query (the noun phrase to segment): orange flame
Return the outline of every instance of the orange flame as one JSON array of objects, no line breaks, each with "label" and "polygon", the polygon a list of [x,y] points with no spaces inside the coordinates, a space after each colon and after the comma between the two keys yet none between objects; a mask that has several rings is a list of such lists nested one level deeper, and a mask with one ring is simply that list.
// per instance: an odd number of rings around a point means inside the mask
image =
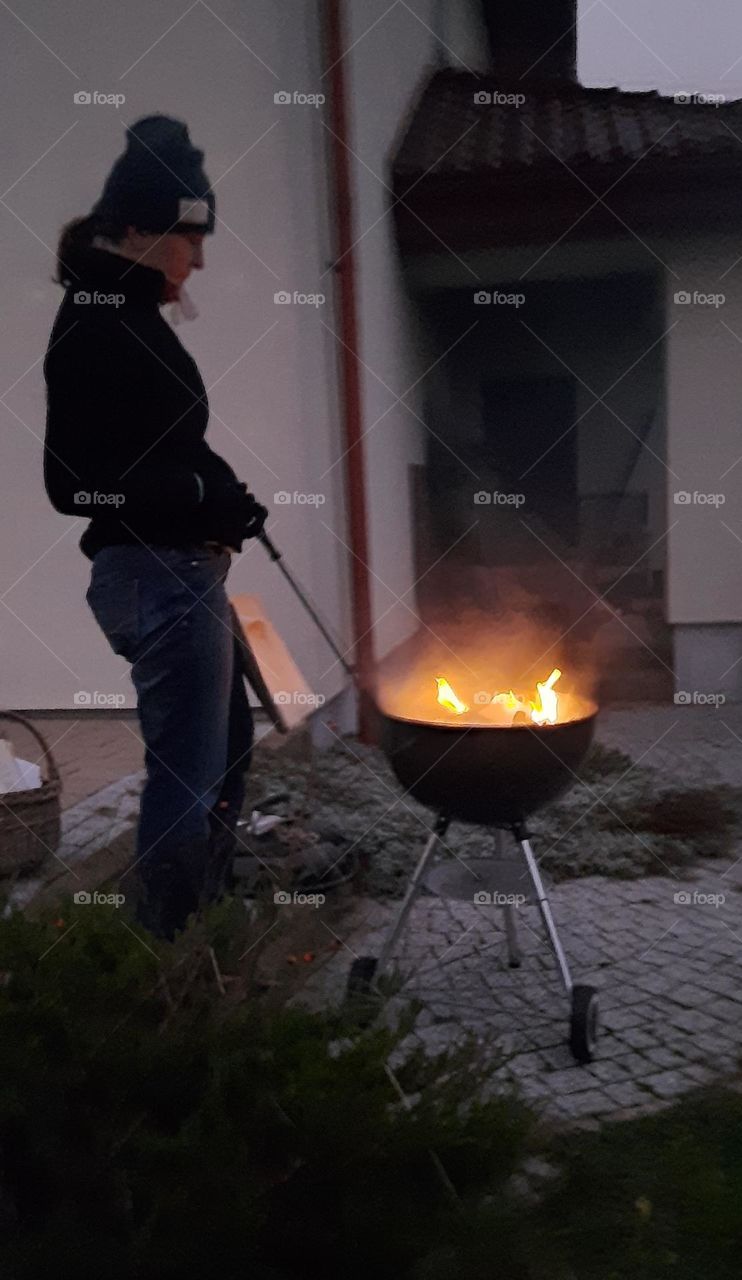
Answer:
[{"label": "orange flame", "polygon": [[537,684],[538,702],[531,702],[531,716],[534,722],[540,725],[545,723],[556,724],[558,716],[558,698],[552,687],[563,673],[556,667],[551,673],[546,682]]},{"label": "orange flame", "polygon": [[[514,718],[520,711],[536,725],[556,724],[558,719],[559,699],[553,687],[560,678],[562,673],[560,669],[554,668],[547,680],[536,684],[537,698],[527,702],[518,697],[512,690],[495,694],[490,703],[500,705],[507,712],[512,712]],[[469,710],[469,706],[458,698],[448,681],[442,677],[436,677],[437,693],[437,700],[439,704],[457,715],[465,714]]]},{"label": "orange flame", "polygon": [[438,689],[437,700],[439,704],[459,715],[463,714],[469,710],[468,705],[462,702],[456,695],[447,680],[442,677],[436,677],[436,684]]},{"label": "orange flame", "polygon": [[523,704],[521,700],[517,698],[512,689],[507,693],[497,693],[492,700],[493,703],[497,703],[501,705],[507,710],[512,710],[514,713],[523,708]]}]

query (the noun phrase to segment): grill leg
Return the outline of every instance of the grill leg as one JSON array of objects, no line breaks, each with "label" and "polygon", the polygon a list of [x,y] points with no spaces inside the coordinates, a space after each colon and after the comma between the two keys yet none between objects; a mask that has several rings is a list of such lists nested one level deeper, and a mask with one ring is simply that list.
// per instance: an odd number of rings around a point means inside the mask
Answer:
[{"label": "grill leg", "polygon": [[517,926],[515,914],[515,907],[511,905],[505,905],[503,908],[507,941],[508,959],[510,968],[519,968],[521,964],[521,953],[518,939]]},{"label": "grill leg", "polygon": [[449,825],[449,819],[443,815],[439,815],[410,881],[396,920],[389,933],[382,947],[375,973],[377,978],[387,964],[391,955],[402,932],[425,873],[432,858],[439,839],[442,839]]},{"label": "grill leg", "polygon": [[[507,944],[508,962],[511,968],[520,968],[522,957],[518,937],[516,909],[510,905],[504,905],[503,910]],[[495,850],[495,856],[498,860],[506,858],[510,861],[505,848],[504,833],[497,827],[494,832]]]},{"label": "grill leg", "polygon": [[529,840],[516,834],[516,838],[524,854],[530,875],[536,894],[539,909],[549,941],[555,956],[566,992],[571,996],[573,984],[567,960],[562,947],[550,908],[536,860],[531,847]]}]

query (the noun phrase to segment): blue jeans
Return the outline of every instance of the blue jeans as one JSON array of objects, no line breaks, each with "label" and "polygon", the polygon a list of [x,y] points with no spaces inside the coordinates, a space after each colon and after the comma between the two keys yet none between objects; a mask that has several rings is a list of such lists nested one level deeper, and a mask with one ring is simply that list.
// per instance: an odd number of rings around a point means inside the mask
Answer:
[{"label": "blue jeans", "polygon": [[135,858],[143,891],[139,920],[159,936],[171,937],[201,903],[215,899],[223,887],[235,843],[234,832],[242,806],[253,741],[253,721],[237,653],[233,618],[225,588],[230,552],[204,547],[170,548],[137,544],[104,547],[95,556],[86,600],[114,652],[130,662],[145,750],[146,779],[142,794]]}]

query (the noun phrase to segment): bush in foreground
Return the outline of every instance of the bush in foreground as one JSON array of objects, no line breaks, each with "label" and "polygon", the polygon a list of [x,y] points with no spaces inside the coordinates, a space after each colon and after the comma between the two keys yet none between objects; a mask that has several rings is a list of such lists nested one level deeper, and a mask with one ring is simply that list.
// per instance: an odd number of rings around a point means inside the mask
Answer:
[{"label": "bush in foreground", "polygon": [[137,1276],[162,1280],[248,1276],[261,1280],[380,1280],[702,1280],[738,1280],[742,1248],[742,1098],[737,1092],[702,1092],[661,1114],[588,1133],[551,1134],[513,1095],[480,1101],[491,1067],[472,1046],[431,1059],[403,1049],[414,1009],[393,1029],[362,1030],[339,1015],[275,1008],[227,977],[245,951],[240,904],[227,904],[169,948],[135,934],[114,910],[65,907],[62,919],[15,916],[0,922],[0,1274],[8,1280],[34,1280],[56,1274],[108,1280]]},{"label": "bush in foreground", "polygon": [[[453,1238],[462,1209],[449,1193],[432,1150],[465,1204],[484,1188],[497,1196],[520,1161],[533,1120],[514,1100],[471,1101],[483,1076],[470,1052],[431,1060],[411,1053],[390,1078],[386,1061],[410,1026],[361,1032],[333,1016],[263,1008],[257,999],[238,1004],[220,996],[205,942],[192,929],[173,947],[144,944],[112,909],[66,906],[63,920],[12,918],[0,924],[0,968],[8,975],[0,989],[0,1252],[5,1276],[51,1276],[61,1265],[68,1274],[95,1277],[249,1275],[288,1280],[313,1274],[329,1277],[404,1276]],[[504,1241],[509,1207],[502,1197],[487,1213],[502,1218]],[[211,932],[225,934],[223,918]]]}]

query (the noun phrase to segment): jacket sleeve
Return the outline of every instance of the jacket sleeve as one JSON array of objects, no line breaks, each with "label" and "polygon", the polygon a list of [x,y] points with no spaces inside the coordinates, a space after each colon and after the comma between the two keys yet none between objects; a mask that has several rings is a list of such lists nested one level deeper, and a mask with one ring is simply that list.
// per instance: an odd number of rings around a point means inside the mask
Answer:
[{"label": "jacket sleeve", "polygon": [[203,481],[206,491],[228,485],[240,483],[234,471],[222,457],[213,451],[205,441],[201,441],[198,452],[194,459],[194,464],[198,473]]},{"label": "jacket sleeve", "polygon": [[120,333],[100,324],[95,327],[85,325],[82,333],[71,332],[57,341],[46,357],[44,368],[47,385],[47,408],[44,456],[44,479],[47,495],[56,510],[66,515],[89,516],[90,493],[115,494],[115,509],[137,520],[186,516],[200,508],[208,486],[237,480],[230,468],[202,440],[180,447],[177,422],[167,423],[168,403],[160,404],[164,428],[153,440],[151,418],[159,416],[155,393],[147,383],[146,369],[135,347],[122,353]]}]

